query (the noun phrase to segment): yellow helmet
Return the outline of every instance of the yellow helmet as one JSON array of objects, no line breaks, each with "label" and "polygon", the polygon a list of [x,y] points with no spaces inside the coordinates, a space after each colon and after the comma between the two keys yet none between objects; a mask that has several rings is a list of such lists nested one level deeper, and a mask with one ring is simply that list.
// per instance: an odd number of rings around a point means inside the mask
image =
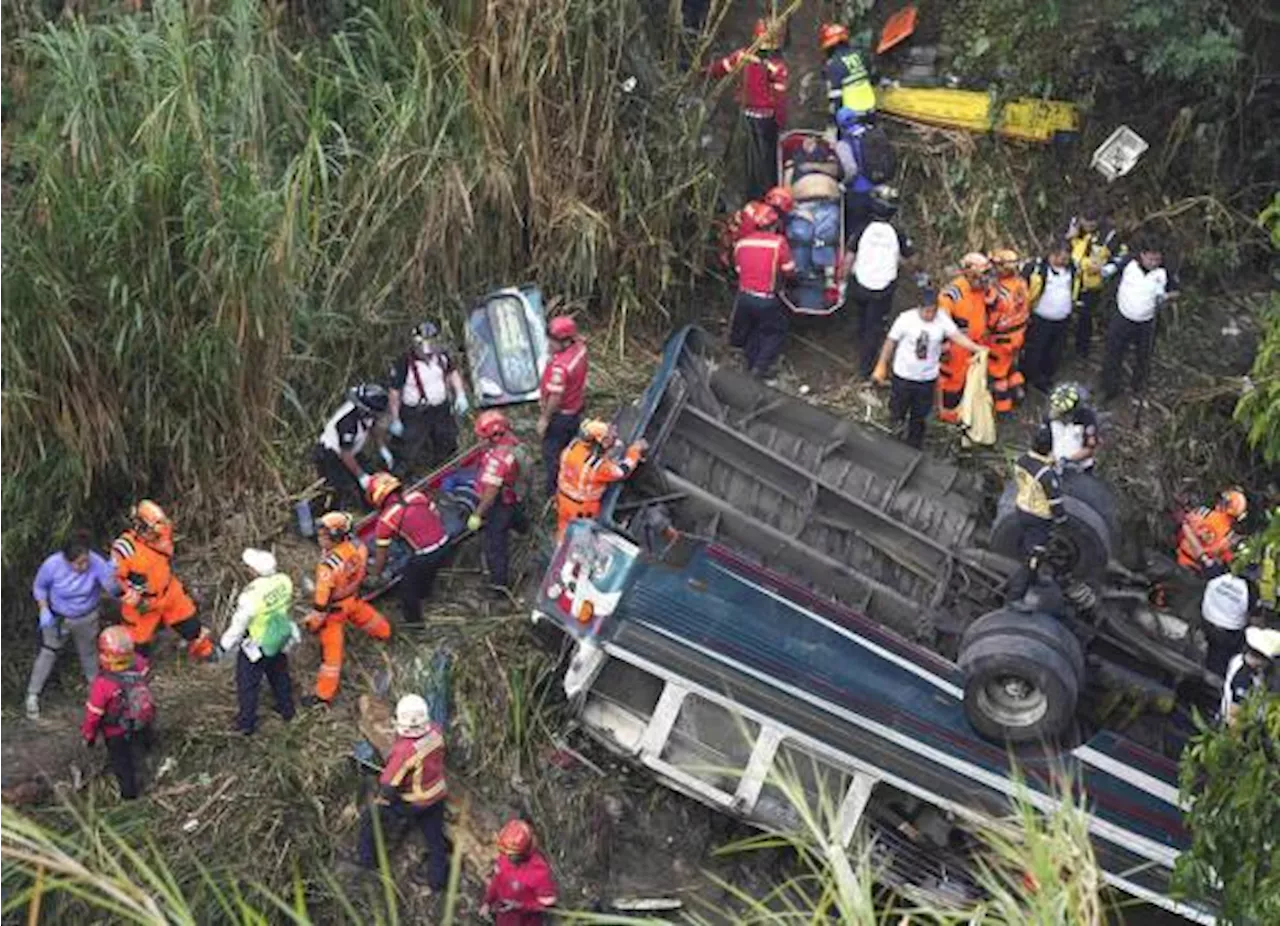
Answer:
[{"label": "yellow helmet", "polygon": [[598,444],[605,444],[609,439],[612,433],[612,426],[607,422],[597,419],[587,419],[580,427],[580,433],[583,438]]},{"label": "yellow helmet", "polygon": [[320,525],[332,539],[339,539],[349,534],[353,527],[353,520],[350,514],[340,511],[330,511],[321,517],[319,521]]},{"label": "yellow helmet", "polygon": [[1014,250],[1007,248],[1000,248],[991,252],[990,257],[991,262],[999,266],[1008,267],[1017,263],[1019,258],[1018,254]]},{"label": "yellow helmet", "polygon": [[376,508],[380,508],[388,495],[402,487],[402,483],[399,478],[388,472],[379,472],[372,475],[367,490],[367,497],[370,504]]},{"label": "yellow helmet", "polygon": [[131,518],[136,525],[143,530],[148,532],[157,530],[168,523],[167,515],[157,503],[149,499],[144,499],[135,506],[131,513]]}]

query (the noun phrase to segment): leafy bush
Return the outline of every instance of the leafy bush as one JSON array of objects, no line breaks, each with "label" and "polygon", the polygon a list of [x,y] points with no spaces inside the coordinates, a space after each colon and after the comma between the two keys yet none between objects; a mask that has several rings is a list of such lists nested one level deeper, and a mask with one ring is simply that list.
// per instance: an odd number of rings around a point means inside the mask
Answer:
[{"label": "leafy bush", "polygon": [[1280,296],[1272,292],[1269,305],[1263,315],[1264,336],[1256,354],[1246,390],[1236,406],[1235,417],[1246,429],[1248,443],[1269,463],[1280,463]]}]

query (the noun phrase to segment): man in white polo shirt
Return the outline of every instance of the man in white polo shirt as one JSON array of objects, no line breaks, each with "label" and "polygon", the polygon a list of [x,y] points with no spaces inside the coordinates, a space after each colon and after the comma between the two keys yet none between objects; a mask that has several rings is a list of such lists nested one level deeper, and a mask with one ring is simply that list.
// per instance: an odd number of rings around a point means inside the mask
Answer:
[{"label": "man in white polo shirt", "polygon": [[1166,302],[1177,297],[1177,292],[1169,290],[1169,277],[1162,263],[1162,252],[1153,243],[1140,246],[1137,258],[1128,261],[1124,266],[1116,296],[1117,310],[1110,322],[1102,368],[1102,386],[1105,401],[1119,394],[1124,361],[1131,345],[1135,352],[1132,379],[1132,391],[1139,397],[1145,389],[1154,342],[1157,310]]},{"label": "man in white polo shirt", "polygon": [[971,362],[986,365],[987,350],[966,336],[946,312],[938,308],[935,292],[927,290],[924,294],[924,305],[902,313],[895,319],[885,340],[873,376],[874,381],[882,385],[889,381],[892,361],[892,387],[889,410],[892,425],[896,428],[906,424],[906,444],[922,449],[927,416],[934,405],[943,341],[950,340],[974,354]]},{"label": "man in white polo shirt", "polygon": [[1040,392],[1047,393],[1053,388],[1055,378],[1064,350],[1070,317],[1073,313],[1075,268],[1070,259],[1070,248],[1064,241],[1053,245],[1045,258],[1037,262],[1030,275],[1029,300],[1033,307],[1022,357],[1023,371],[1029,385]]}]

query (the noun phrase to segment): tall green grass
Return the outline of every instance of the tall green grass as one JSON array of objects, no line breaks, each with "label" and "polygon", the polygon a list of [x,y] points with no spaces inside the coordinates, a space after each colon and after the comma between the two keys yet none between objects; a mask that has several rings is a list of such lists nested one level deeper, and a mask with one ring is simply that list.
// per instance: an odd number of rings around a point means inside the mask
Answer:
[{"label": "tall green grass", "polygon": [[[646,18],[640,0],[415,3],[387,0],[365,6],[327,37],[296,36],[278,7],[242,0],[203,4],[160,0],[140,16],[109,13],[45,23],[5,50],[24,90],[5,129],[11,162],[32,177],[12,187],[5,211],[3,313],[4,556],[6,591],[72,520],[107,519],[143,491],[173,503],[189,529],[201,514],[226,514],[234,487],[296,465],[327,408],[353,378],[380,374],[410,319],[439,314],[460,335],[460,308],[489,287],[533,279],[621,339],[629,322],[663,317],[664,303],[691,289],[699,277],[719,180],[698,155],[704,109],[680,104],[688,88],[675,65],[661,59],[665,22]],[[630,91],[638,60],[651,63]]]}]

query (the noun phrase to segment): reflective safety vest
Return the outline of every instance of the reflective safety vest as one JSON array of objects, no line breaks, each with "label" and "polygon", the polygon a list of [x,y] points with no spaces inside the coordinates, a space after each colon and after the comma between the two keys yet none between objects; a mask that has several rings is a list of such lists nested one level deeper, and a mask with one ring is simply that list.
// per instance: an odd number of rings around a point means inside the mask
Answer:
[{"label": "reflective safety vest", "polygon": [[599,452],[598,444],[577,437],[561,456],[558,480],[558,493],[570,501],[580,504],[598,503],[610,484],[627,478],[639,462],[641,451],[638,445],[629,446],[622,461],[615,460]]},{"label": "reflective safety vest", "polygon": [[[1233,557],[1233,546],[1235,537],[1233,531],[1234,521],[1228,514],[1217,509],[1210,509],[1202,507],[1187,514],[1183,522],[1183,529],[1190,528],[1201,545],[1205,556],[1222,563],[1230,563]],[[1200,561],[1183,531],[1179,531],[1177,558],[1180,565],[1197,568],[1201,566]]]},{"label": "reflective safety vest", "polygon": [[316,573],[315,608],[321,611],[327,610],[338,602],[358,593],[360,585],[366,575],[368,551],[363,545],[348,539],[336,545],[326,554],[317,567]]},{"label": "reflective safety vest", "polygon": [[843,107],[862,112],[874,111],[876,107],[875,93],[870,81],[870,75],[860,54],[846,45],[838,47],[828,59],[827,70],[829,97],[833,110]]},{"label": "reflective safety vest", "polygon": [[292,622],[289,615],[289,611],[293,596],[293,584],[290,578],[281,572],[273,575],[259,577],[250,582],[241,594],[241,602],[254,608],[246,632],[248,637],[256,644],[265,656],[273,656],[281,652],[292,635]]},{"label": "reflective safety vest", "polygon": [[396,789],[404,803],[420,808],[433,805],[446,797],[447,789],[444,773],[445,751],[443,732],[439,725],[431,723],[422,737],[414,738],[399,736],[392,746],[380,777],[380,784]]},{"label": "reflective safety vest", "polygon": [[1063,509],[1060,481],[1052,458],[1029,452],[1020,457],[1015,468],[1016,506],[1019,511],[1046,520],[1057,520],[1061,518]]}]

